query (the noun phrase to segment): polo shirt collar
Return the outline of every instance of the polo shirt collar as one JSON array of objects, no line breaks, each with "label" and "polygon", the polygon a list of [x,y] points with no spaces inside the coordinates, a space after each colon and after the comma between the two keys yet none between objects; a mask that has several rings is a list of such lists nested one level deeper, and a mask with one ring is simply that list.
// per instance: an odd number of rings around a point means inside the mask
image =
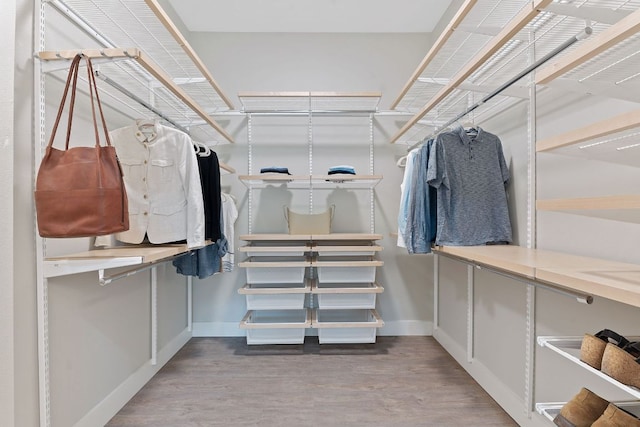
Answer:
[{"label": "polo shirt collar", "polygon": [[458,136],[460,137],[462,143],[466,144],[470,144],[474,141],[478,141],[482,139],[482,136],[484,132],[479,126],[476,126],[477,131],[477,135],[472,139],[466,132],[464,128],[465,127],[459,126],[457,129]]}]

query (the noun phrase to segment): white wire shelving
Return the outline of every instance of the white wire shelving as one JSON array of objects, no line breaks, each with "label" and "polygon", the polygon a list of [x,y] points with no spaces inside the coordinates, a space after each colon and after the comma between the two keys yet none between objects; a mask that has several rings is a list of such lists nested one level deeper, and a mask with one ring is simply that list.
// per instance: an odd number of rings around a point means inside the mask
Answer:
[{"label": "white wire shelving", "polygon": [[[189,133],[193,139],[211,146],[225,142],[233,142],[233,138],[210,116],[235,108],[191,47],[155,0],[115,0],[107,3],[91,0],[50,0],[43,2],[43,18],[52,13],[59,14],[97,43],[93,52],[98,65],[99,86],[106,105],[131,118],[147,117],[151,114],[159,117],[171,125]],[[40,58],[49,62],[56,60],[65,60],[82,50],[57,49],[53,46],[46,45],[46,52],[39,54]],[[42,71],[62,81],[66,75],[66,67],[58,64],[43,64]],[[113,56],[113,49],[122,49],[124,54]]]},{"label": "white wire shelving", "polygon": [[[545,65],[541,65],[537,75],[550,75],[559,62],[580,52],[582,46],[594,40],[602,40],[613,33],[620,32],[620,36],[613,36],[603,52],[586,60],[582,58],[559,76],[553,76],[545,80],[537,79],[536,83],[582,93],[593,93],[639,101],[638,90],[633,90],[637,84],[640,46],[635,35],[639,1],[607,0],[588,0],[567,4],[550,0],[503,0],[499,1],[479,0],[467,0],[409,80],[390,108],[414,114],[404,127],[390,139],[392,143],[413,144],[440,130],[442,126],[535,62],[545,57],[569,37],[577,35],[580,40],[559,54],[557,58]],[[524,77],[469,114],[470,121],[480,123],[528,99],[531,85]],[[590,37],[582,35],[588,27]]]}]

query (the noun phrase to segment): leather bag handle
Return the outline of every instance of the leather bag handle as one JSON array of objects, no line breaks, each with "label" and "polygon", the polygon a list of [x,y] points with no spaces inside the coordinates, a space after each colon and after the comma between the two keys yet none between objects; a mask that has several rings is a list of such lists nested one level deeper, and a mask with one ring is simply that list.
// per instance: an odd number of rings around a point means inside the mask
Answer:
[{"label": "leather bag handle", "polygon": [[52,130],[47,148],[52,148],[57,131],[67,98],[70,90],[71,94],[69,108],[65,146],[65,150],[69,149],[75,100],[77,89],[77,82],[80,62],[84,57],[88,75],[90,101],[91,101],[93,125],[94,125],[95,143],[96,148],[100,148],[100,141],[95,106],[96,101],[97,103],[103,129],[106,145],[111,146],[106,122],[100,100],[91,59],[87,56],[82,54],[77,54],[72,61],[66,82],[65,87],[58,111],[54,125]]}]

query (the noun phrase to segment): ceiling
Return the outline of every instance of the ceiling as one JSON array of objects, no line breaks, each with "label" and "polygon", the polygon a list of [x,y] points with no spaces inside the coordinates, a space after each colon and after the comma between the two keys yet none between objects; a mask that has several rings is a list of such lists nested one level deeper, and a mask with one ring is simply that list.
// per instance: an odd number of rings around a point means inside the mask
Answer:
[{"label": "ceiling", "polygon": [[430,33],[453,0],[168,0],[190,32],[243,32],[318,33]]}]

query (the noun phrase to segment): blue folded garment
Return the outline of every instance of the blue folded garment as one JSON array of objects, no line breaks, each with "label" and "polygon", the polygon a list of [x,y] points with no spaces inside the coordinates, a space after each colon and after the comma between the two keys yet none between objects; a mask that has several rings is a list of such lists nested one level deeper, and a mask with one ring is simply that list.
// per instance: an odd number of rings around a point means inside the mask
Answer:
[{"label": "blue folded garment", "polygon": [[348,174],[355,175],[355,170],[353,166],[347,165],[336,165],[338,166],[333,166],[329,168],[328,173],[329,175],[336,174]]},{"label": "blue folded garment", "polygon": [[284,174],[291,175],[286,167],[264,167],[266,168],[261,168],[260,173],[279,173]]}]

